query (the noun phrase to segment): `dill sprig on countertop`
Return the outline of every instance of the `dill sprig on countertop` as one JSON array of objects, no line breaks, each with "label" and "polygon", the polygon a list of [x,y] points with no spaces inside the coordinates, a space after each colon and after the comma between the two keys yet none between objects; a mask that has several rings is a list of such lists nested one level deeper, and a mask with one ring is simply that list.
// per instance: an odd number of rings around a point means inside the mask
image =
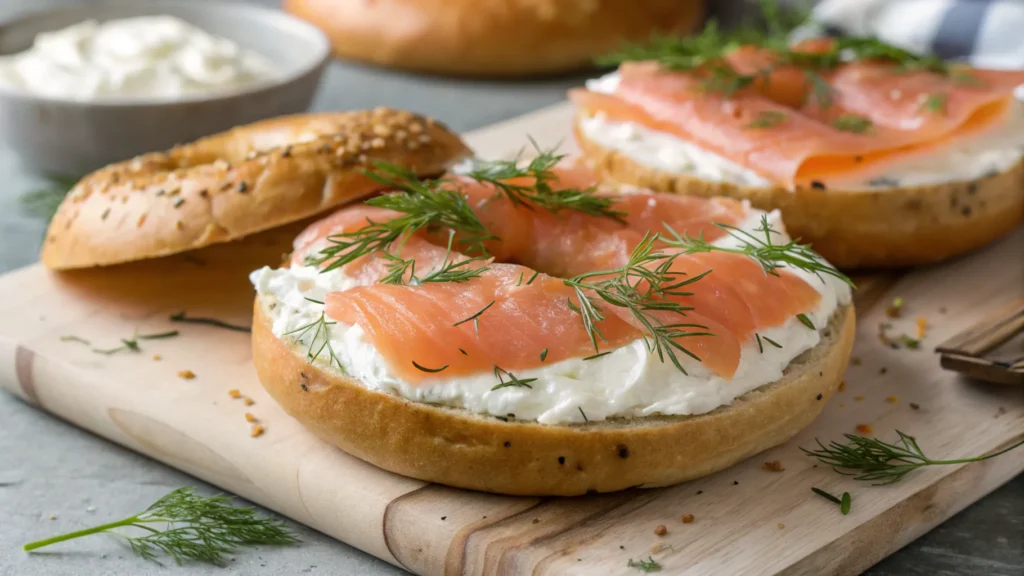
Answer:
[{"label": "dill sprig on countertop", "polygon": [[832,467],[835,471],[845,475],[851,475],[857,480],[874,482],[878,486],[897,482],[913,471],[926,466],[959,464],[983,461],[1004,454],[1024,444],[1024,439],[994,453],[976,457],[945,460],[934,460],[925,455],[914,437],[897,430],[898,439],[894,444],[871,438],[849,434],[843,436],[849,441],[845,444],[835,441],[825,444],[817,441],[819,449],[811,450],[801,448],[805,453]]},{"label": "dill sprig on countertop", "polygon": [[404,168],[382,162],[375,162],[373,170],[366,171],[367,176],[398,191],[366,200],[365,204],[392,210],[404,214],[394,219],[380,222],[369,221],[367,226],[356,231],[328,236],[329,245],[318,254],[307,258],[307,264],[316,265],[327,264],[322,268],[324,272],[338,268],[370,253],[385,250],[397,241],[425,228],[442,227],[466,234],[458,242],[467,246],[463,251],[487,255],[484,242],[494,238],[471,209],[465,196],[456,190],[447,188],[447,182],[443,180],[424,182],[418,180],[416,174]]},{"label": "dill sprig on countertop", "polygon": [[637,328],[641,329],[643,339],[649,351],[657,354],[660,361],[664,362],[666,356],[679,371],[686,373],[678,357],[677,352],[701,361],[678,340],[683,337],[711,335],[706,326],[692,323],[665,323],[657,314],[667,312],[684,319],[686,311],[693,309],[671,300],[671,296],[693,295],[680,289],[706,276],[707,272],[696,276],[683,278],[683,274],[670,270],[677,254],[668,254],[655,249],[661,235],[648,233],[630,255],[627,265],[616,269],[591,272],[563,280],[564,284],[574,289],[577,302],[568,301],[569,307],[579,314],[596,353],[601,353],[599,341],[607,341],[597,324],[606,319],[606,305],[627,310]]},{"label": "dill sprig on countertop", "polygon": [[[155,561],[160,554],[172,557],[178,564],[191,560],[222,566],[226,564],[225,556],[245,546],[297,544],[299,540],[278,520],[257,515],[253,508],[233,506],[230,497],[222,496],[203,497],[195,493],[194,488],[188,487],[175,490],[159,499],[143,512],[118,521],[41,540],[24,545],[23,550],[31,551],[60,542],[100,533],[110,533],[125,539],[134,552],[146,559]],[[140,535],[132,535],[118,530],[125,528],[141,529]]]},{"label": "dill sprig on countertop", "polygon": [[[554,213],[564,210],[571,210],[592,216],[609,218],[619,222],[624,222],[625,213],[614,208],[617,198],[609,195],[597,195],[593,187],[584,189],[555,187],[558,178],[553,168],[568,155],[555,153],[555,149],[543,149],[531,138],[531,143],[537,155],[527,163],[522,163],[523,149],[512,160],[475,160],[470,169],[462,174],[479,182],[491,185],[514,205],[530,207],[535,206]],[[527,179],[526,183],[509,182],[514,179]]]},{"label": "dill sprig on countertop", "polygon": [[683,250],[686,253],[723,252],[745,255],[757,262],[766,273],[777,276],[780,268],[792,268],[811,273],[823,279],[823,274],[837,278],[850,286],[855,287],[851,279],[827,262],[807,245],[801,244],[796,239],[779,245],[773,241],[773,235],[780,234],[770,223],[767,215],[762,215],[760,225],[751,232],[729,224],[714,223],[742,244],[738,247],[720,246],[707,242],[702,235],[695,238],[688,235],[681,235],[666,224],[672,238],[662,240],[666,245]]}]

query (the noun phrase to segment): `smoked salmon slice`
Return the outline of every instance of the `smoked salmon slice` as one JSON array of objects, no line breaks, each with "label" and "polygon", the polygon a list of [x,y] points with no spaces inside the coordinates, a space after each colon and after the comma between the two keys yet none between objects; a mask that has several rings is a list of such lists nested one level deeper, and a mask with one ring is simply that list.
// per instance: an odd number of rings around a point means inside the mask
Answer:
[{"label": "smoked salmon slice", "polygon": [[1004,120],[1014,103],[1013,89],[1024,82],[1024,71],[963,70],[941,75],[925,70],[904,70],[891,63],[871,60],[856,61],[813,74],[792,65],[772,67],[772,56],[764,51],[746,46],[727,54],[724,61],[738,73],[751,74],[764,70],[751,85],[729,93],[706,90],[705,79],[695,72],[665,70],[654,62],[626,62],[619,67],[620,80],[613,95],[578,89],[570,90],[570,100],[590,114],[601,113],[613,121],[634,122],[680,137],[742,165],[783,186],[792,187],[846,175],[947,140],[996,125]]},{"label": "smoked salmon slice", "polygon": [[[683,254],[669,245],[655,244],[648,234],[673,232],[712,241],[726,233],[717,223],[740,225],[751,213],[743,202],[637,191],[612,197],[622,218],[599,217],[572,210],[552,212],[526,202],[511,200],[493,185],[452,175],[446,184],[458,190],[489,233],[499,238],[486,244],[491,254],[465,262],[478,274],[461,282],[422,282],[431,272],[469,257],[458,252],[458,235],[444,228],[418,230],[399,239],[384,252],[375,251],[355,259],[339,269],[357,286],[327,295],[324,312],[334,320],[359,327],[397,375],[410,383],[428,381],[442,371],[446,377],[495,371],[511,382],[509,373],[612,350],[642,338],[657,342],[650,331],[663,333],[663,346],[678,345],[676,357],[689,366],[699,365],[728,380],[738,370],[742,349],[758,330],[777,326],[817,306],[821,295],[801,279],[785,270],[771,276],[747,256],[720,252]],[[683,286],[651,297],[653,302],[670,301],[678,310],[647,310],[643,315],[600,299],[605,279],[614,279],[646,240],[658,256],[644,265],[651,269],[670,260],[665,285],[691,280]],[[313,225],[296,239],[293,265],[298,265],[344,236],[402,215],[373,206],[352,206]],[[601,310],[592,330],[588,329],[579,310],[581,294]],[[413,262],[395,283],[393,266],[396,259]],[[587,173],[577,170],[559,184],[589,182]],[[618,285],[643,292],[647,285],[633,276]],[[562,279],[589,275],[572,285]]]}]

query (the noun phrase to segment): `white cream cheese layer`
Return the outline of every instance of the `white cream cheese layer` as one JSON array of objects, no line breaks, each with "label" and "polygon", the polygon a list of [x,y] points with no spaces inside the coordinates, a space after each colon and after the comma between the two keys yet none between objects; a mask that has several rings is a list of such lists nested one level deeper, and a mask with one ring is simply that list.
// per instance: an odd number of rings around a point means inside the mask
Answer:
[{"label": "white cream cheese layer", "polygon": [[[347,373],[372,390],[397,394],[411,400],[463,408],[478,413],[555,424],[576,422],[604,420],[612,417],[702,414],[729,403],[742,394],[779,379],[792,359],[820,342],[820,334],[837,308],[850,302],[850,288],[832,276],[821,278],[796,271],[823,296],[817,309],[807,315],[817,329],[810,329],[794,317],[781,326],[759,332],[762,336],[779,343],[781,349],[764,343],[762,352],[755,341],[744,345],[738,369],[732,379],[724,380],[688,357],[684,363],[688,373],[684,375],[669,362],[663,362],[648,352],[642,339],[593,360],[571,359],[516,373],[517,378],[536,378],[531,388],[511,387],[491,390],[499,382],[491,371],[471,376],[447,377],[441,375],[414,385],[395,375],[358,325],[347,325],[339,322],[329,326],[330,343]],[[270,299],[275,304],[269,312],[275,336],[290,339],[288,333],[319,319],[324,307],[306,299],[322,301],[328,293],[352,288],[355,283],[338,270],[322,273],[312,266],[275,269],[265,267],[250,274],[257,293]],[[742,227],[751,231],[759,225],[762,212],[754,210]],[[783,229],[777,212],[770,215],[775,229]],[[316,361],[326,365],[326,352]],[[719,242],[724,245],[734,241],[728,237]],[[304,349],[312,343],[307,340],[300,344]]]},{"label": "white cream cheese layer", "polygon": [[223,91],[267,79],[275,74],[272,64],[259,55],[241,48],[232,41],[212,35],[180,19],[169,16],[146,16],[102,22],[85,21],[60,30],[38,34],[30,50],[0,59],[0,82],[23,91],[43,96],[89,101],[113,97],[149,98],[173,98]]},{"label": "white cream cheese layer", "polygon": [[[884,164],[880,163],[852,178],[826,182],[829,188],[835,190],[855,190],[876,187],[912,186],[972,180],[1004,171],[1015,165],[1024,155],[1024,105],[1017,105],[1004,122],[987,130],[958,138],[954,141],[935,146]],[[637,123],[612,121],[599,113],[580,122],[580,129],[586,137],[604,147],[618,151],[644,165],[663,171],[688,175],[708,182],[724,182],[747,186],[768,186],[771,182],[750,169],[674,135],[654,130]],[[601,78],[588,81],[587,88],[595,92],[614,93],[620,79],[615,72]]]}]

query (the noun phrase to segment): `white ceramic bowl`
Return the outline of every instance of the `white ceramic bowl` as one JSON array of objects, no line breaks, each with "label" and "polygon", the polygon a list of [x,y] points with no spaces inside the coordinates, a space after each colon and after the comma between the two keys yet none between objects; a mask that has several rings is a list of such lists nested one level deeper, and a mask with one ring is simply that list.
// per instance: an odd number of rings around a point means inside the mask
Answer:
[{"label": "white ceramic bowl", "polygon": [[329,41],[317,28],[282,12],[250,5],[199,0],[135,2],[131,0],[107,0],[82,6],[28,14],[0,23],[0,55],[27,50],[39,32],[57,30],[90,18],[101,21],[138,16],[167,14],[181,18],[217,36],[228,38],[270,60],[280,72],[274,79],[230,92],[180,99],[106,99],[90,102],[35,96],[10,87],[0,87],[0,138],[35,170],[80,176],[94,169],[150,151],[161,150],[236,126],[265,118],[305,111],[310,105],[331,52]]}]

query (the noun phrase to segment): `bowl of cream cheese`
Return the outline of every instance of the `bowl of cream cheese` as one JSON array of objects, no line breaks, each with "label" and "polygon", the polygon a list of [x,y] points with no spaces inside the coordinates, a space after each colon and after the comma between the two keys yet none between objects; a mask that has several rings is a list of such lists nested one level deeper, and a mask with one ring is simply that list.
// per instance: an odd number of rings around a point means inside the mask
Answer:
[{"label": "bowl of cream cheese", "polygon": [[316,28],[284,13],[256,6],[195,0],[158,0],[141,4],[125,0],[108,0],[83,6],[29,14],[0,23],[0,139],[36,170],[77,176],[142,153],[159,150],[257,120],[306,111],[312,101],[330,54],[329,40]]}]

